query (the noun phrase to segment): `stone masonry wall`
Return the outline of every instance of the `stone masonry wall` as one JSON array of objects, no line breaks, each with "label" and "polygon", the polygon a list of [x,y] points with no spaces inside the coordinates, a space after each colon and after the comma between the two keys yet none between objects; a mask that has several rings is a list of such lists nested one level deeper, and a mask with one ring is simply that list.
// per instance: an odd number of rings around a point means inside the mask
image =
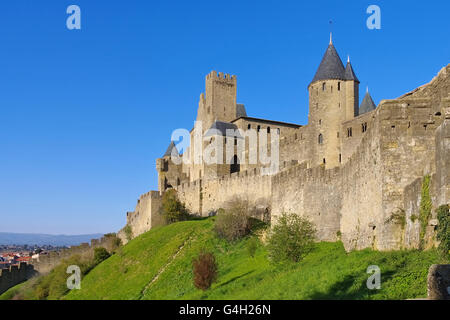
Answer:
[{"label": "stone masonry wall", "polygon": [[32,277],[34,273],[33,266],[23,262],[16,266],[11,266],[7,269],[0,269],[0,295],[16,285],[21,283]]}]

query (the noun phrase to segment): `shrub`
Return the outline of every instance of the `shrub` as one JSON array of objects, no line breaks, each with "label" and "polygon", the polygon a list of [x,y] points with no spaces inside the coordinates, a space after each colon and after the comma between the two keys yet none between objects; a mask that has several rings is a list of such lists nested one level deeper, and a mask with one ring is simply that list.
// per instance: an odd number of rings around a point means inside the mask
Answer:
[{"label": "shrub", "polygon": [[313,249],[316,236],[316,230],[313,224],[306,219],[295,214],[289,214],[283,213],[278,220],[276,225],[272,229],[269,235],[268,244],[268,250],[270,259],[276,263],[291,261],[294,262],[298,262]]},{"label": "shrub", "polygon": [[437,216],[439,223],[437,231],[437,238],[440,242],[438,249],[440,251],[444,258],[448,259],[450,254],[450,209],[449,205],[442,205],[437,210]]},{"label": "shrub", "polygon": [[103,247],[99,247],[94,249],[94,264],[97,265],[99,264],[103,261],[110,257],[110,255],[108,251],[104,248]]},{"label": "shrub", "polygon": [[132,240],[133,236],[132,228],[128,223],[124,228],[124,232],[127,240],[130,241]]},{"label": "shrub", "polygon": [[177,197],[176,192],[173,188],[164,193],[162,200],[161,213],[164,217],[167,223],[171,223],[188,220],[189,216],[189,213],[184,204],[179,201]]},{"label": "shrub", "polygon": [[249,255],[253,258],[255,254],[259,244],[259,242],[258,238],[254,237],[247,242],[247,251]]},{"label": "shrub", "polygon": [[421,194],[420,211],[419,218],[421,226],[420,235],[420,248],[423,249],[425,245],[425,241],[426,229],[429,220],[431,216],[432,203],[430,193],[430,176],[428,175],[423,178],[422,185]]},{"label": "shrub", "polygon": [[249,203],[245,201],[236,200],[229,203],[227,209],[223,209],[218,212],[215,223],[214,229],[218,236],[226,239],[229,241],[233,241],[241,238],[249,234],[251,230],[252,224],[251,216],[248,204]]},{"label": "shrub", "polygon": [[202,290],[206,290],[210,288],[212,284],[217,278],[217,269],[218,269],[215,257],[213,253],[207,252],[201,252],[197,258],[193,260],[193,274],[194,278],[193,279],[195,287]]}]

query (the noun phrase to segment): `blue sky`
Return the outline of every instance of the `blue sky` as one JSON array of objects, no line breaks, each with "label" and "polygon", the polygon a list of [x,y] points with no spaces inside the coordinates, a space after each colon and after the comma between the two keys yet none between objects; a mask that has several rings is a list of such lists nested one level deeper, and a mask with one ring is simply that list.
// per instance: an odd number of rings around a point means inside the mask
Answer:
[{"label": "blue sky", "polygon": [[[329,20],[333,20],[333,41],[344,62],[348,53],[361,84],[361,97],[368,85],[375,101],[395,98],[431,80],[443,66],[449,63],[450,51],[448,16],[450,1],[247,1],[239,0],[217,1],[110,1],[90,0],[56,1],[3,1],[0,7],[0,232],[62,233],[71,234],[118,231],[125,223],[125,212],[133,210],[139,195],[157,187],[155,159],[163,154],[169,143],[171,133],[174,128],[192,128],[200,94],[204,89],[204,78],[212,69],[238,75],[238,102],[245,104],[249,116],[307,124],[307,90],[329,41]],[[66,9],[71,3],[81,7],[82,30],[66,29]],[[366,9],[371,3],[381,7],[381,30],[368,30]]]}]

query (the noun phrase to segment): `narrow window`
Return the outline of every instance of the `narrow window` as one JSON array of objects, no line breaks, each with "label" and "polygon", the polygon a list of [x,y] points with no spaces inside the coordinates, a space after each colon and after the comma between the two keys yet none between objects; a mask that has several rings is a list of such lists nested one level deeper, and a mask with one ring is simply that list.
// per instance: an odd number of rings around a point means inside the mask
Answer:
[{"label": "narrow window", "polygon": [[318,138],[318,142],[319,144],[323,144],[323,135],[321,134],[319,134]]},{"label": "narrow window", "polygon": [[363,123],[362,126],[362,131],[363,133],[367,131],[367,123]]},{"label": "narrow window", "polygon": [[260,132],[261,126],[259,124],[257,127],[257,132]]},{"label": "narrow window", "polygon": [[326,87],[326,83],[323,83],[322,88],[323,91],[325,91]]},{"label": "narrow window", "polygon": [[327,159],[323,158],[323,164],[326,164],[326,160]]},{"label": "narrow window", "polygon": [[339,154],[339,163],[343,162],[342,161],[342,156],[343,155]]},{"label": "narrow window", "polygon": [[348,137],[352,137],[352,128],[348,128],[347,131],[347,133]]},{"label": "narrow window", "polygon": [[248,129],[251,129],[251,124],[248,124]]},{"label": "narrow window", "polygon": [[280,128],[277,128],[277,133],[280,134],[281,132]]},{"label": "narrow window", "polygon": [[270,133],[270,127],[267,128],[267,133]]},{"label": "narrow window", "polygon": [[338,83],[338,90],[339,92],[341,88],[341,84],[339,81]]},{"label": "narrow window", "polygon": [[322,124],[322,120],[320,119],[319,121],[319,125],[321,125]]},{"label": "narrow window", "polygon": [[237,138],[235,136],[234,140],[234,144],[236,147],[237,143]]}]

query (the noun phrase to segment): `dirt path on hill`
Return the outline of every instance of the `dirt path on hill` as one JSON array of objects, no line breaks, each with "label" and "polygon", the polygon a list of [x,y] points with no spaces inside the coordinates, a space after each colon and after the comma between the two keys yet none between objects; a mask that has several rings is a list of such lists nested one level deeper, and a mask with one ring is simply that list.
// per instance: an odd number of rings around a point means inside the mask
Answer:
[{"label": "dirt path on hill", "polygon": [[175,254],[173,254],[169,261],[163,266],[153,278],[144,288],[140,293],[138,300],[141,300],[145,295],[150,286],[157,281],[162,273],[169,267],[184,248],[185,246],[193,237],[191,234],[180,246]]}]

